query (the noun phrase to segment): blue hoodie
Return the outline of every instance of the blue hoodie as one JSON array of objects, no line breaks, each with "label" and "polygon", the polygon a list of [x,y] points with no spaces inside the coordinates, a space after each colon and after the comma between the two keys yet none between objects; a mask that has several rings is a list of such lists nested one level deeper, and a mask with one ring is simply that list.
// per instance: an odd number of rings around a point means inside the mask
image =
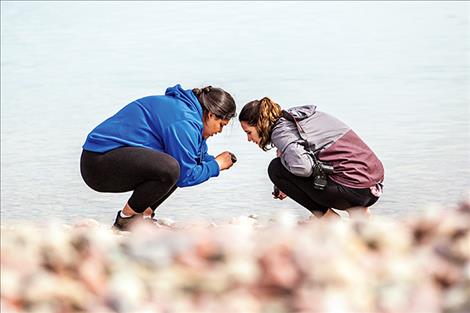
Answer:
[{"label": "blue hoodie", "polygon": [[180,166],[180,176],[177,183],[177,187],[185,187],[199,184],[219,174],[220,170],[215,158],[207,153],[208,149],[206,142],[202,135],[203,130],[202,113],[202,108],[197,98],[191,90],[184,90],[179,84],[167,89],[164,96],[150,96],[139,99],[128,104],[113,116],[109,118],[99,125],[89,134],[82,148],[88,151],[103,153],[123,146],[138,147],[145,147],[169,154],[177,160]]}]

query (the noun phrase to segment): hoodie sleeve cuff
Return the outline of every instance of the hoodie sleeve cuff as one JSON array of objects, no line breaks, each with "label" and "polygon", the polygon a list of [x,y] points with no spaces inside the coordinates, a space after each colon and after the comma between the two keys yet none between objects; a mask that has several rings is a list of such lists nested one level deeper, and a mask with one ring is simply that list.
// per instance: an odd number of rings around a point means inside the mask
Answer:
[{"label": "hoodie sleeve cuff", "polygon": [[219,165],[218,164],[216,160],[214,158],[214,160],[207,162],[209,168],[210,174],[211,172],[211,177],[215,177],[219,175],[220,171]]}]

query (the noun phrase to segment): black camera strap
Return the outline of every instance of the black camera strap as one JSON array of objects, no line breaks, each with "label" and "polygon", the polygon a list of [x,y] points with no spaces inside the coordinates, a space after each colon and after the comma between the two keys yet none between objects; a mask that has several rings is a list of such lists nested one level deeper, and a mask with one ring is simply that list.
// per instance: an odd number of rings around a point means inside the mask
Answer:
[{"label": "black camera strap", "polygon": [[315,148],[315,144],[312,144],[308,139],[305,131],[294,117],[295,116],[284,110],[282,112],[284,118],[291,122],[295,123],[296,127],[301,138],[305,141],[304,148],[312,159],[314,165],[313,168],[314,188],[319,190],[323,190],[327,185],[327,181],[326,174],[324,168],[324,164],[317,158],[316,154],[333,141],[331,141],[316,149]]},{"label": "black camera strap", "polygon": [[290,113],[284,110],[282,110],[282,114],[285,119],[294,123],[295,124],[300,136],[305,142],[304,148],[309,152],[311,152],[315,151],[315,145],[309,142],[306,136],[306,133],[298,122],[296,118]]}]

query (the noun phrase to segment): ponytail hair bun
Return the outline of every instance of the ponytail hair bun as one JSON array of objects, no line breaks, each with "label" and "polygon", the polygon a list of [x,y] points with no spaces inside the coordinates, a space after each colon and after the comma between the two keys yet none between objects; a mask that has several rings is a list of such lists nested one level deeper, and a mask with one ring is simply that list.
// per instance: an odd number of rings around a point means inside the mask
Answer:
[{"label": "ponytail hair bun", "polygon": [[220,88],[209,86],[201,88],[195,88],[192,90],[198,99],[200,103],[205,114],[209,112],[213,113],[217,118],[227,120],[225,119],[230,119],[236,116],[236,106],[235,102],[233,98],[229,93],[224,90]]}]

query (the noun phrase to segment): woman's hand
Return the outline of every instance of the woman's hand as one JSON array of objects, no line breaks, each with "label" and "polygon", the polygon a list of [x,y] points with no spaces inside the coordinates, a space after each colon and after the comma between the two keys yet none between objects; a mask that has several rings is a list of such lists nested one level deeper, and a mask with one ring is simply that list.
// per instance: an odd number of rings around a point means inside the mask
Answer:
[{"label": "woman's hand", "polygon": [[229,169],[233,164],[231,152],[225,151],[220,154],[216,156],[215,160],[216,160],[219,166],[220,170],[222,170]]},{"label": "woman's hand", "polygon": [[276,199],[282,200],[286,198],[288,196],[285,194],[281,191],[280,191],[277,197],[273,197]]},{"label": "woman's hand", "polygon": [[272,193],[274,199],[277,199],[282,200],[286,198],[287,197],[286,194],[283,193],[280,189],[275,186],[274,185],[274,189]]}]

